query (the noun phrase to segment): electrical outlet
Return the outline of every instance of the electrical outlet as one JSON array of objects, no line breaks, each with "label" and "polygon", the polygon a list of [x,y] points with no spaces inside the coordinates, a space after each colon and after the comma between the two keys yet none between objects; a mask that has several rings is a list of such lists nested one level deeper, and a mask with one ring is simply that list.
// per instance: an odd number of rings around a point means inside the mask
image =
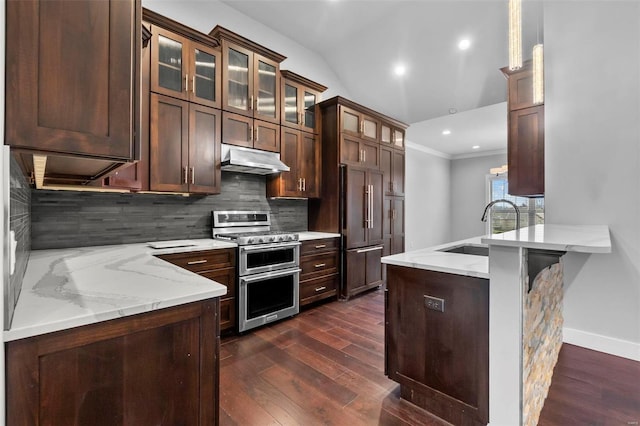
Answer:
[{"label": "electrical outlet", "polygon": [[445,300],[441,298],[434,297],[426,295],[424,295],[426,308],[437,311],[441,312],[445,312]]}]

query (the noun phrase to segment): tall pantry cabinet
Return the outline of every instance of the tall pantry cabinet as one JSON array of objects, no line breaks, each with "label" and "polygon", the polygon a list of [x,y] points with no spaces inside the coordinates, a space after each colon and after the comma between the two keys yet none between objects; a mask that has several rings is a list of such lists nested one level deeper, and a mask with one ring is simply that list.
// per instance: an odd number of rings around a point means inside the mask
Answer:
[{"label": "tall pantry cabinet", "polygon": [[320,103],[322,146],[322,189],[320,199],[309,199],[309,230],[342,233],[342,278],[340,296],[345,299],[382,284],[383,278],[380,258],[385,255],[398,253],[404,251],[404,133],[408,125],[341,97],[335,97]]}]

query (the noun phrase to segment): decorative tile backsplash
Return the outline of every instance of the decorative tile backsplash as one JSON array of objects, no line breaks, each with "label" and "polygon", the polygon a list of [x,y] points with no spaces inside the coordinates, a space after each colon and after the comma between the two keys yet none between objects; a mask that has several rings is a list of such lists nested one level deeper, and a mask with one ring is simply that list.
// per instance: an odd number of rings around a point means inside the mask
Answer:
[{"label": "decorative tile backsplash", "polygon": [[14,310],[18,297],[29,257],[31,241],[31,223],[30,218],[31,196],[31,190],[19,166],[11,155],[10,170],[10,198],[9,227],[14,233],[17,244],[16,253],[16,260],[14,273],[10,277],[4,288],[5,312],[4,325],[7,330],[10,326]]},{"label": "decorative tile backsplash", "polygon": [[31,245],[32,249],[46,249],[181,239],[211,238],[211,210],[270,210],[272,214],[272,230],[303,231],[308,229],[306,200],[266,199],[266,180],[265,176],[223,172],[221,193],[217,195],[184,197],[179,195],[159,194],[130,194],[60,191],[32,190]]}]

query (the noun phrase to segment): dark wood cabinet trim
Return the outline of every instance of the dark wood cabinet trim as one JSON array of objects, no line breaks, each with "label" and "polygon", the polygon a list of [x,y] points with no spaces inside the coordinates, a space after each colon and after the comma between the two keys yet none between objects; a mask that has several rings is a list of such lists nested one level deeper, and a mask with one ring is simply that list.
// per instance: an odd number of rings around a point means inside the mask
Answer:
[{"label": "dark wood cabinet trim", "polygon": [[274,61],[279,64],[287,57],[267,48],[244,37],[219,25],[215,26],[208,35],[221,41],[228,41],[236,45],[241,46],[249,50]]},{"label": "dark wood cabinet trim", "polygon": [[172,19],[166,17],[146,8],[142,8],[142,16],[144,20],[150,23],[172,31],[185,37],[211,47],[216,47],[220,46],[220,42],[215,38],[187,26]]},{"label": "dark wood cabinet trim", "polygon": [[380,113],[342,97],[338,96],[323,101],[319,103],[320,108],[323,109],[336,105],[342,105],[360,112],[366,115],[391,124],[403,130],[409,127],[409,125],[393,118]]},{"label": "dark wood cabinet trim", "polygon": [[313,91],[321,93],[327,90],[329,88],[321,84],[308,79],[304,77],[289,70],[281,70],[280,72],[282,77],[287,80],[301,85],[307,87]]}]

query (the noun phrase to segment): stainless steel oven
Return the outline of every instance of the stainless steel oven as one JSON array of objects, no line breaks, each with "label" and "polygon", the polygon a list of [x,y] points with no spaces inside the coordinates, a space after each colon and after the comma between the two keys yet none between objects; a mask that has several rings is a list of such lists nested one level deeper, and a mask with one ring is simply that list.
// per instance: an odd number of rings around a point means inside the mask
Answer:
[{"label": "stainless steel oven", "polygon": [[242,246],[239,247],[239,275],[242,276],[250,274],[256,274],[290,268],[297,268],[299,261],[300,241],[291,242]]},{"label": "stainless steel oven", "polygon": [[240,332],[297,314],[299,310],[299,278],[300,268],[294,268],[244,276],[239,277],[239,328]]},{"label": "stainless steel oven", "polygon": [[301,270],[299,266],[300,244],[297,233],[271,231],[269,211],[214,211],[212,223],[214,224],[213,233],[214,238],[236,242],[238,246],[238,330],[242,332],[261,325],[297,314],[299,310],[299,275]]}]

